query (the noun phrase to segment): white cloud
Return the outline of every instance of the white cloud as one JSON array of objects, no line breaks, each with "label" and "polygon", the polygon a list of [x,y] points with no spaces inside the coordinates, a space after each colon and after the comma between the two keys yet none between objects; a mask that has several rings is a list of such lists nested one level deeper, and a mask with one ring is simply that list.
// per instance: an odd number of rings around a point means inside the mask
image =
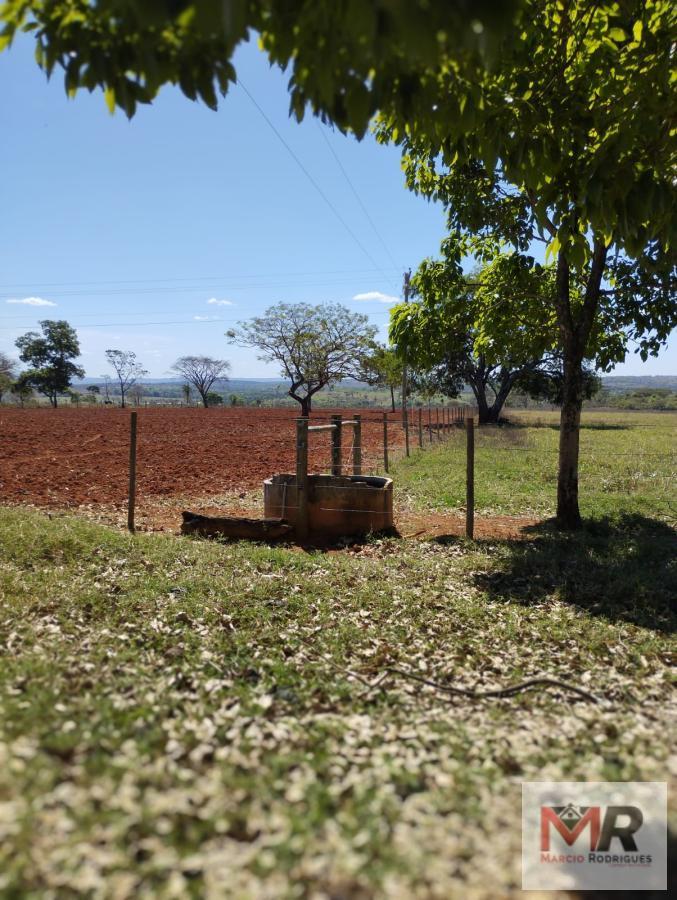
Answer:
[{"label": "white cloud", "polygon": [[52,301],[51,301],[38,297],[29,297],[21,299],[10,299],[6,300],[6,303],[38,307],[54,307],[58,305]]},{"label": "white cloud", "polygon": [[236,305],[232,301],[225,299],[212,298],[206,301],[208,305],[222,306],[231,306]]},{"label": "white cloud", "polygon": [[210,316],[194,315],[193,318],[196,321],[211,321],[216,320],[216,316]]},{"label": "white cloud", "polygon": [[362,293],[355,295],[352,299],[356,301],[377,301],[383,303],[395,303],[399,302],[400,298],[382,293],[378,291],[371,291]]}]

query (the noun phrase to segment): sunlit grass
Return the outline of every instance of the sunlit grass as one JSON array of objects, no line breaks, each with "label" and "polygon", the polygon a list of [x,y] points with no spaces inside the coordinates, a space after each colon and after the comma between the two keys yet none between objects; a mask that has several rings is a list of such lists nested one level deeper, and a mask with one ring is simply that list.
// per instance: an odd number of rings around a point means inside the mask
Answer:
[{"label": "sunlit grass", "polygon": [[[426,896],[433,884],[438,896],[519,896],[519,829],[513,828],[522,779],[667,780],[675,717],[668,668],[677,574],[676,534],[664,525],[637,517],[597,523],[578,535],[561,536],[546,528],[521,543],[372,541],[349,552],[307,554],[292,548],[216,544],[157,534],[134,536],[72,518],[0,509],[0,895],[223,896],[225,885],[232,896]],[[390,673],[392,667],[458,686],[490,688],[545,674],[585,688],[601,698],[600,706],[581,701],[562,690],[524,693],[508,700],[474,701],[447,695]],[[480,848],[492,846],[490,868]]]},{"label": "sunlit grass", "polygon": [[[582,515],[589,517],[634,513],[674,521],[677,511],[677,414],[605,412],[592,411],[584,414],[581,435],[580,475],[580,502]],[[481,515],[549,516],[555,513],[558,443],[557,414],[544,412],[511,413],[512,426],[476,428],[475,499],[477,512]],[[454,429],[447,440],[415,451],[409,459],[399,459],[393,469],[397,488],[416,505],[425,508],[462,508],[465,503],[466,444],[463,429]]]}]

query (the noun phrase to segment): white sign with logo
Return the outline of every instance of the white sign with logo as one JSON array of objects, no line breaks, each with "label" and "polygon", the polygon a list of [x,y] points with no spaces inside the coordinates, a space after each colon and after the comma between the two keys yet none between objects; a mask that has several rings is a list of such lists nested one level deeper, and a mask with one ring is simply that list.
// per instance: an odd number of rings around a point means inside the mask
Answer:
[{"label": "white sign with logo", "polygon": [[659,782],[529,782],[522,785],[522,884],[523,890],[667,890],[667,785]]}]

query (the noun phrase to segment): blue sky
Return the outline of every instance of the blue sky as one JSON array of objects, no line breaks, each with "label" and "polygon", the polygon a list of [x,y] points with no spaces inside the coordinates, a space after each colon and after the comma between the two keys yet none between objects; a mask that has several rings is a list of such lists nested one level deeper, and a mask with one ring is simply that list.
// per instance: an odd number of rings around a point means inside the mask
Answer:
[{"label": "blue sky", "polygon": [[[0,238],[0,349],[15,356],[14,339],[44,318],[65,318],[78,329],[87,376],[106,372],[105,349],[132,349],[154,377],[166,376],[173,361],[182,354],[203,353],[232,360],[232,377],[276,376],[278,371],[258,361],[253,352],[227,344],[224,331],[277,301],[339,302],[369,315],[385,337],[389,297],[401,297],[402,270],[437,252],[444,230],[444,211],[406,191],[396,149],[377,146],[370,137],[359,143],[309,118],[300,125],[289,118],[285,76],[269,65],[253,43],[242,47],[234,61],[243,83],[324,194],[327,204],[242,88],[234,86],[217,113],[187,100],[178,90],[165,89],[152,107],[141,108],[131,123],[119,112],[110,117],[100,93],[66,99],[60,74],[48,83],[33,61],[31,41],[24,40],[0,57],[0,164],[3,175],[3,211]],[[673,337],[669,350],[645,365],[634,355],[615,374],[676,374],[677,342]],[[332,153],[332,148],[361,199],[359,203]],[[352,299],[366,293],[376,299]]]}]

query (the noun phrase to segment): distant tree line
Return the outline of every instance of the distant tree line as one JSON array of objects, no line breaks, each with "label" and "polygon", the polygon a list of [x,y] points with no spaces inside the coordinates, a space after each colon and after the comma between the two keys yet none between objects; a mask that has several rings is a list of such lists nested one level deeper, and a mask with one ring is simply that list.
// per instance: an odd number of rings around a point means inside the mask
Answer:
[{"label": "distant tree line", "polygon": [[[352,312],[340,304],[278,304],[226,333],[229,342],[257,350],[259,360],[277,364],[290,402],[299,403],[301,415],[309,415],[318,392],[334,391],[349,379],[385,393],[393,411],[402,399],[403,368],[408,359],[408,401],[422,403],[432,400],[471,399],[478,407],[481,422],[497,422],[510,393],[555,404],[561,403],[563,377],[561,359],[541,332],[532,328],[520,347],[512,336],[509,349],[477,350],[478,334],[465,312],[468,305],[447,291],[445,265],[425,260],[412,281],[417,302],[394,308],[391,320],[391,347],[375,341],[376,331],[365,315]],[[21,373],[8,355],[0,354],[0,400],[9,393],[22,405],[36,392],[42,393],[55,408],[61,396],[72,403],[140,404],[148,387],[141,381],[148,373],[134,351],[110,348],[104,352],[112,372],[102,376],[102,383],[88,385],[83,392],[72,389],[72,379],[84,377],[84,371],[75,361],[81,353],[76,330],[63,320],[41,320],[39,332],[31,331],[16,340],[20,360],[28,366]],[[194,396],[205,408],[226,403],[232,406],[282,402],[278,384],[264,396],[232,393],[225,398],[216,388],[227,385],[230,361],[203,355],[184,355],[170,369],[182,378],[182,386],[155,385],[153,395],[192,405]],[[482,291],[507,290],[516,273],[501,271],[497,263],[467,282],[475,301]],[[601,385],[591,369],[584,370],[586,397],[593,397]],[[343,387],[341,397],[361,406],[358,398]],[[428,317],[432,306],[436,315]],[[440,307],[448,312],[440,316]]]}]

